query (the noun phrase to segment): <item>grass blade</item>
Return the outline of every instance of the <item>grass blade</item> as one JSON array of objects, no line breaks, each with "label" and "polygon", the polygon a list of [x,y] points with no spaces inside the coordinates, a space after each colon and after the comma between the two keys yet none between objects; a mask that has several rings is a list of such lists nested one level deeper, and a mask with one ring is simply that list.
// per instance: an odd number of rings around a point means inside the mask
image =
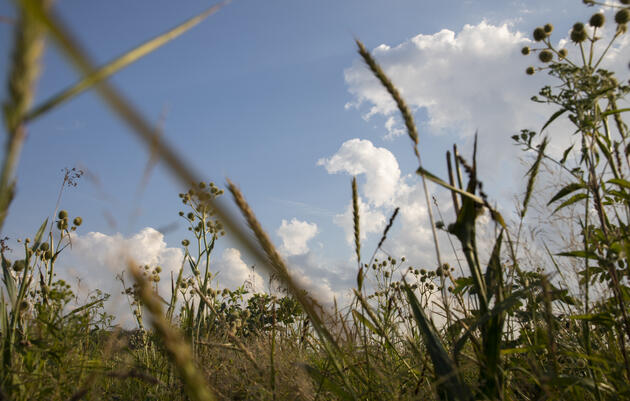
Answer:
[{"label": "grass blade", "polygon": [[189,30],[211,15],[217,12],[224,6],[228,4],[228,0],[211,7],[174,28],[146,42],[94,71],[72,86],[53,96],[36,107],[25,116],[25,121],[33,120],[48,111],[68,101],[79,94],[104,80],[143,57],[151,53]]},{"label": "grass blade", "polygon": [[410,305],[416,321],[424,337],[429,354],[433,363],[436,376],[444,381],[438,385],[438,392],[442,400],[472,400],[472,394],[469,388],[461,379],[458,374],[456,365],[450,357],[432,324],[426,316],[416,296],[409,285],[406,282],[404,287]]}]

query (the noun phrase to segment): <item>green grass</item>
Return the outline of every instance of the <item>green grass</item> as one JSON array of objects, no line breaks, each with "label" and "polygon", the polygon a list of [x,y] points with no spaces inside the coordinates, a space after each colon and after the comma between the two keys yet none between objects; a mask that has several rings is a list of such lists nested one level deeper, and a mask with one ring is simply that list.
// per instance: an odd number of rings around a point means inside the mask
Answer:
[{"label": "green grass", "polygon": [[[344,399],[537,400],[546,399],[613,400],[630,398],[630,221],[630,150],[625,111],[618,108],[630,89],[598,64],[613,42],[626,33],[627,2],[616,3],[616,35],[606,44],[595,39],[602,18],[592,17],[590,30],[577,23],[570,34],[579,57],[574,60],[552,45],[550,24],[534,29],[535,48],[523,49],[523,55],[537,55],[541,62],[526,73],[547,73],[554,82],[540,90],[537,101],[555,106],[540,132],[524,130],[512,139],[533,157],[516,214],[494,204],[484,192],[475,162],[485,151],[475,143],[469,158],[447,152],[449,178],[440,179],[421,164],[421,139],[405,101],[368,50],[357,40],[360,56],[395,101],[406,124],[425,191],[427,206],[431,211],[425,179],[451,191],[455,214],[446,222],[431,222],[438,266],[411,267],[403,255],[389,256],[379,250],[396,218],[396,210],[369,261],[360,241],[361,213],[356,179],[352,186],[357,282],[350,305],[327,310],[304,290],[263,229],[239,188],[229,180],[227,187],[245,222],[227,212],[222,189],[213,183],[200,182],[183,158],[166,145],[133,105],[102,79],[180,34],[220,8],[216,6],[104,66],[95,68],[70,32],[41,1],[15,1],[19,10],[4,118],[8,138],[0,183],[0,228],[9,210],[21,145],[28,122],[56,109],[77,92],[94,87],[110,109],[139,135],[189,191],[179,195],[187,211],[180,213],[196,239],[182,242],[185,256],[179,274],[171,279],[170,293],[157,294],[161,268],[125,260],[134,282],[123,282],[138,328],[130,332],[116,328],[103,307],[109,295],[94,291],[87,302],[76,307],[71,287],[53,274],[73,231],[81,230],[82,219],[62,210],[22,244],[18,261],[8,260],[2,247],[2,285],[0,289],[0,399],[77,399],[224,400]],[[536,185],[547,172],[550,165],[566,175],[544,202],[546,216],[571,210],[575,218],[565,223],[579,231],[580,241],[564,244],[561,252],[538,259],[529,257],[523,225],[536,198]],[[233,236],[285,290],[280,294],[248,294],[244,286],[236,289],[217,288],[210,256],[223,235]],[[75,87],[33,108],[31,101],[45,34],[60,47],[84,77]],[[559,159],[548,153],[544,129],[564,114],[573,123],[579,146],[567,148]],[[453,251],[464,261],[462,274],[443,262],[435,230],[442,228],[458,246]],[[477,220],[485,212],[498,227],[488,249],[481,249]],[[81,175],[76,171],[67,171],[61,190]]]}]

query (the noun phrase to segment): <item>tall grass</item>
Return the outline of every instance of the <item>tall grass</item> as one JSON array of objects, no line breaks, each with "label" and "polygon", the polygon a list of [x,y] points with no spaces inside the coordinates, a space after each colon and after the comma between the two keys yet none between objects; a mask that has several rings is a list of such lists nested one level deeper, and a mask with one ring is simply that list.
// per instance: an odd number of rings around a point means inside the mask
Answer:
[{"label": "tall grass", "polygon": [[[396,103],[408,131],[425,193],[437,263],[420,267],[381,251],[400,209],[394,211],[368,263],[362,256],[358,182],[351,180],[357,277],[353,300],[347,306],[328,308],[308,293],[272,243],[238,186],[228,180],[227,187],[245,222],[227,212],[219,186],[198,181],[196,173],[157,134],[136,108],[103,79],[187,30],[227,3],[219,4],[102,67],[96,69],[66,25],[40,1],[16,1],[19,12],[5,113],[7,144],[0,183],[0,228],[7,213],[26,123],[61,106],[67,98],[93,87],[112,111],[143,139],[189,191],[179,194],[188,212],[180,212],[196,238],[182,242],[185,251],[180,272],[171,278],[170,294],[158,294],[161,267],[128,265],[135,282],[125,291],[136,316],[137,331],[116,330],[103,308],[108,296],[96,291],[88,302],[75,307],[69,284],[54,278],[54,266],[83,220],[62,210],[23,242],[23,257],[11,263],[2,247],[3,286],[0,293],[1,399],[25,399],[346,399],[536,400],[543,399],[616,400],[630,397],[629,240],[630,197],[628,128],[618,107],[630,90],[599,65],[605,54],[626,31],[630,10],[626,1],[602,6],[615,8],[615,35],[602,46],[597,34],[605,19],[597,12],[586,25],[576,22],[570,34],[577,56],[573,60],[565,49],[556,49],[550,38],[554,27],[549,23],[534,30],[535,48],[524,48],[522,54],[537,54],[541,64],[527,69],[528,74],[546,72],[561,85],[545,86],[534,100],[559,106],[538,132],[524,130],[512,139],[533,157],[515,223],[505,219],[499,208],[491,205],[478,174],[477,157],[484,152],[474,144],[470,158],[447,151],[448,180],[440,179],[421,164],[419,134],[410,109],[388,75],[360,41],[356,41],[360,56]],[[582,212],[574,223],[582,234],[582,247],[564,249],[545,260],[524,260],[522,249],[527,246],[522,232],[545,162],[559,166],[571,181],[549,198],[549,214],[569,207]],[[247,288],[217,289],[210,256],[224,232],[231,236],[263,266],[284,292],[280,294],[249,294]],[[39,105],[30,107],[44,36],[48,35],[83,75],[78,84]],[[456,220],[441,226],[458,246],[453,246],[454,257],[464,257],[460,274],[443,262],[426,179],[450,191]],[[567,148],[559,159],[550,154],[544,130],[563,114],[574,124],[580,149]],[[479,217],[486,212],[499,229],[487,250],[478,237]],[[575,273],[580,289],[565,284],[551,272],[564,276],[560,259],[576,259],[581,267]],[[437,323],[431,305],[444,311],[445,320]],[[151,329],[144,326],[144,315],[150,317]],[[595,293],[596,282],[605,289]]]}]

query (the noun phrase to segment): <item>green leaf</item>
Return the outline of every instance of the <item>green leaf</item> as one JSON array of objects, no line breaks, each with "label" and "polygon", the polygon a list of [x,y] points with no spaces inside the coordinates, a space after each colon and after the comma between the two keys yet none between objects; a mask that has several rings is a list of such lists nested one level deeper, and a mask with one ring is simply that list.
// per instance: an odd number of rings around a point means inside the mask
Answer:
[{"label": "green leaf", "polygon": [[17,290],[15,280],[10,271],[11,267],[10,264],[5,257],[3,253],[1,257],[3,273],[3,281],[7,290],[7,294],[9,299],[10,304],[14,307],[16,302],[17,294]]},{"label": "green leaf", "polygon": [[471,193],[455,187],[447,183],[429,172],[421,167],[417,169],[417,174],[422,175],[426,178],[445,188],[458,193],[468,198],[481,205],[485,205],[484,201],[479,197]]},{"label": "green leaf", "polygon": [[321,383],[322,386],[327,390],[344,400],[355,400],[351,395],[344,391],[342,387],[338,384],[332,381],[325,376],[316,368],[310,365],[302,363],[300,366],[305,369],[308,374],[317,382]]},{"label": "green leaf", "polygon": [[622,109],[610,110],[602,113],[601,116],[603,117],[614,114],[617,114],[630,111],[630,108],[626,108]]},{"label": "green leaf", "polygon": [[33,243],[32,248],[36,250],[38,247],[40,243],[45,230],[48,222],[48,218],[46,218],[46,219],[39,228],[34,238],[34,242]]},{"label": "green leaf", "polygon": [[611,179],[606,182],[609,183],[617,185],[622,188],[629,189],[630,189],[630,182],[626,180],[620,179]]},{"label": "green leaf", "polygon": [[613,317],[609,313],[603,312],[599,312],[601,313],[589,314],[577,315],[569,316],[570,319],[586,321],[592,322],[593,324],[597,324],[605,326],[610,328],[614,325],[615,321]]},{"label": "green leaf", "polygon": [[380,335],[381,335],[381,333],[365,316],[355,309],[353,309],[352,312],[353,316],[363,324],[375,334]]},{"label": "green leaf", "polygon": [[461,379],[458,374],[456,365],[450,357],[432,324],[426,316],[416,296],[410,286],[405,282],[404,288],[416,321],[425,340],[427,348],[433,364],[436,376],[441,382],[438,386],[438,392],[442,400],[472,400],[472,392],[468,387]]},{"label": "green leaf", "polygon": [[552,214],[555,213],[561,209],[568,206],[578,202],[588,197],[588,193],[581,193],[573,196],[564,202],[555,209]]},{"label": "green leaf", "polygon": [[599,260],[599,257],[594,253],[589,251],[579,250],[575,250],[577,251],[572,251],[564,252],[556,254],[558,256],[575,257],[580,258],[584,258],[596,260]]},{"label": "green leaf", "polygon": [[25,116],[25,121],[33,120],[49,110],[54,108],[66,102],[86,90],[111,76],[117,72],[157,49],[186,32],[209,16],[220,10],[225,4],[225,2],[213,6],[203,12],[172,29],[146,42],[105,65],[97,69],[72,86],[60,92],[36,107]]},{"label": "green leaf", "polygon": [[573,149],[574,145],[572,145],[566,149],[565,150],[563,153],[562,159],[560,160],[560,164],[564,164],[566,162],[567,158],[570,153],[571,150]]},{"label": "green leaf", "polygon": [[566,109],[561,109],[557,111],[547,120],[547,121],[543,126],[540,131],[541,134],[547,126],[548,126],[556,119],[568,110]]},{"label": "green leaf", "polygon": [[554,195],[548,203],[548,206],[552,203],[575,191],[586,188],[586,185],[583,183],[571,183],[564,187]]}]

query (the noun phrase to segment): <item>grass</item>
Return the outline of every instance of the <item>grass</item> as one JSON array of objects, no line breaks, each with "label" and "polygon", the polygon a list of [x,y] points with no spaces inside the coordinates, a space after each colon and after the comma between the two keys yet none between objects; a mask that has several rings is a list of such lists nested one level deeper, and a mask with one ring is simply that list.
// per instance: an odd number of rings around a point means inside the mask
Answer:
[{"label": "grass", "polygon": [[[127,259],[133,283],[122,281],[139,329],[128,332],[115,327],[103,307],[109,295],[95,291],[83,305],[73,305],[70,285],[54,278],[54,267],[83,221],[62,210],[23,243],[23,258],[9,261],[2,243],[2,286],[0,290],[0,399],[152,399],[156,400],[273,399],[348,399],[532,400],[547,399],[614,400],[630,397],[629,318],[630,286],[630,199],[628,129],[623,118],[627,110],[617,108],[630,89],[598,64],[613,42],[626,33],[627,1],[604,6],[615,7],[615,36],[602,45],[596,37],[601,18],[592,17],[589,28],[575,24],[570,35],[579,57],[574,60],[551,43],[551,24],[534,29],[535,49],[525,48],[522,54],[539,54],[541,65],[528,68],[527,74],[547,72],[557,83],[542,89],[537,100],[558,107],[539,132],[525,130],[512,139],[534,157],[515,221],[506,220],[484,192],[475,161],[484,151],[475,145],[468,160],[456,150],[447,153],[448,180],[440,179],[421,164],[419,135],[411,112],[397,88],[362,43],[357,41],[360,55],[396,103],[407,128],[425,192],[427,208],[432,211],[426,179],[451,191],[455,214],[450,224],[431,221],[437,262],[432,268],[410,266],[403,256],[387,256],[380,250],[398,213],[396,209],[368,263],[362,256],[361,227],[357,180],[352,181],[354,244],[357,262],[357,282],[350,305],[330,310],[307,293],[272,243],[237,185],[228,180],[227,187],[245,222],[227,212],[222,188],[198,180],[195,171],[159,137],[157,130],[104,78],[182,33],[226,4],[220,4],[97,69],[62,21],[49,10],[45,1],[15,1],[19,10],[4,117],[7,139],[0,183],[0,229],[11,204],[14,176],[27,123],[62,106],[66,98],[93,87],[113,113],[127,123],[190,191],[179,195],[188,212],[181,214],[196,239],[182,242],[185,256],[177,277],[171,277],[170,293],[158,294],[160,266],[139,266]],[[567,175],[545,202],[548,214],[569,210],[577,217],[568,223],[582,235],[579,243],[566,243],[562,251],[540,260],[531,258],[522,230],[546,164],[554,164]],[[267,269],[282,291],[276,294],[248,294],[247,288],[216,288],[210,255],[224,234],[231,235]],[[58,45],[83,76],[77,85],[34,107],[31,102],[45,35]],[[579,148],[567,148],[559,159],[546,152],[549,141],[542,132],[561,115],[568,115],[580,140]],[[453,253],[464,260],[460,273],[443,261],[435,230],[441,228],[449,234]],[[490,245],[481,250],[477,222],[484,213],[499,227]],[[572,271],[564,270],[565,261],[578,267]]]}]

